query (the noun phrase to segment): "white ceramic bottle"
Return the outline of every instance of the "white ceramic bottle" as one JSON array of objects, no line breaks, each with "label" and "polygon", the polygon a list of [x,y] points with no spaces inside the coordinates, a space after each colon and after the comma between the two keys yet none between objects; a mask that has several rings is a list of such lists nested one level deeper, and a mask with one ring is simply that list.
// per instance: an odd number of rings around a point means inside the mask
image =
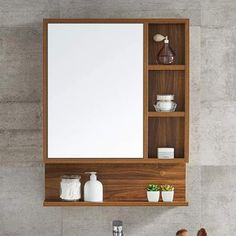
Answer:
[{"label": "white ceramic bottle", "polygon": [[90,180],[85,183],[84,188],[84,201],[91,202],[103,202],[103,186],[101,182],[97,180],[96,172],[86,172],[86,174],[91,174],[90,176]]}]

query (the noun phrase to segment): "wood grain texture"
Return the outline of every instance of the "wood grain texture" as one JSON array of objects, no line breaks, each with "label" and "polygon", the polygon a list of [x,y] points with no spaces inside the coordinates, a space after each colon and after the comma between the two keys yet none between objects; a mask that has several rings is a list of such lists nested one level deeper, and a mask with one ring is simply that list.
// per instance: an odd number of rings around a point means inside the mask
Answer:
[{"label": "wood grain texture", "polygon": [[48,25],[46,21],[44,21],[43,24],[43,82],[42,80],[43,88],[42,98],[43,104],[43,116],[42,121],[43,139],[43,143],[42,141],[43,147],[43,158],[44,162],[46,162],[48,158],[48,85],[47,81],[48,73],[48,52],[47,48],[48,40]]},{"label": "wood grain texture", "polygon": [[148,70],[155,70],[153,71],[158,70],[156,71],[161,70],[167,70],[165,71],[172,70],[177,70],[175,71],[181,70],[185,70],[185,65],[149,65],[148,68]]},{"label": "wood grain texture", "polygon": [[66,159],[62,158],[50,159],[48,160],[47,164],[52,164],[50,165],[57,164],[135,164],[157,164],[164,163],[168,164],[172,163],[179,164],[184,164],[184,160],[182,158],[168,159],[170,160],[158,159],[156,156],[152,158],[139,159],[127,158],[120,158],[111,159],[107,158],[101,159],[94,158],[88,159],[78,159],[70,158]]},{"label": "wood grain texture", "polygon": [[185,140],[184,138],[185,144],[185,150],[184,157],[187,163],[189,160],[189,100],[190,102],[189,93],[189,20],[186,20],[185,27],[185,68],[186,66],[185,73],[185,114],[186,112],[185,119]]},{"label": "wood grain texture", "polygon": [[159,52],[163,46],[163,42],[156,42],[153,40],[153,36],[158,33],[168,37],[170,41],[170,45],[173,50],[175,53],[175,60],[174,64],[181,64],[179,65],[185,64],[185,25],[183,24],[149,24],[149,63],[150,65],[155,64],[157,64],[157,56]]},{"label": "wood grain texture", "polygon": [[[168,86],[166,86],[164,81],[166,76],[162,76],[162,83],[168,89],[165,91],[171,91],[170,87],[177,91],[177,100],[178,104],[177,111],[180,111],[184,105],[187,113],[185,121],[185,139],[186,161],[188,158],[188,111],[188,90],[189,58],[188,56],[189,52],[188,33],[189,23],[188,19],[44,19],[43,49],[43,155],[45,163],[51,163],[55,161],[55,163],[66,160],[68,158],[60,159],[56,158],[52,159],[48,159],[47,144],[47,69],[47,27],[49,23],[144,23],[144,145],[144,160],[149,156],[148,151],[148,121],[147,98],[148,96],[148,105],[149,111],[155,111],[150,102],[150,100],[154,95],[153,84],[146,82],[153,79],[147,77],[157,77],[154,72],[160,70],[167,75],[170,71],[174,71],[174,84],[170,80]],[[168,34],[174,44],[172,46],[177,48],[176,54],[178,55],[176,58],[176,65],[155,65],[154,55],[158,49],[156,43],[152,40],[153,34],[157,31],[159,33]],[[180,73],[185,73],[185,106],[179,96],[183,97],[182,88],[182,82],[177,82],[177,78]],[[162,87],[164,92],[165,90],[161,84],[161,89]],[[149,59],[149,66],[148,63],[148,57]],[[178,90],[177,86],[178,83]]]},{"label": "wood grain texture", "polygon": [[147,201],[146,192],[146,188],[149,183],[164,184],[172,184],[175,188],[175,201],[179,201],[183,202],[186,201],[185,196],[185,164],[138,164],[134,165],[118,164],[82,164],[78,165],[68,164],[47,165],[45,167],[45,190],[46,200],[59,200],[60,186],[60,177],[66,174],[81,175],[82,189],[85,181],[89,180],[89,176],[83,173],[90,171],[96,171],[98,174],[98,179],[103,183],[104,189],[104,201],[107,202],[131,202],[136,201],[143,202]]},{"label": "wood grain texture", "polygon": [[143,47],[144,57],[143,61],[144,65],[144,75],[143,79],[144,81],[143,85],[144,89],[144,97],[143,102],[144,100],[143,109],[144,109],[143,120],[144,124],[143,125],[144,131],[143,129],[144,137],[143,147],[144,153],[144,159],[147,159],[148,157],[148,24],[146,23],[144,23],[144,49]]},{"label": "wood grain texture", "polygon": [[149,157],[153,158],[157,156],[157,148],[162,147],[173,147],[174,149],[176,159],[177,158],[184,158],[184,118],[177,118],[170,117],[166,118],[149,118]]},{"label": "wood grain texture", "polygon": [[134,18],[130,19],[124,18],[108,18],[110,19],[102,18],[79,18],[81,19],[75,18],[66,19],[60,18],[45,18],[43,20],[45,24],[52,23],[145,23],[164,24],[184,24],[189,21],[188,20],[188,19],[181,18],[183,19],[171,18],[156,18],[158,19],[152,18]]},{"label": "wood grain texture", "polygon": [[[44,19],[43,52],[43,152],[45,164],[45,206],[184,206],[188,205],[186,198],[186,168],[185,161],[188,161],[189,143],[189,21],[186,19]],[[144,23],[144,159],[105,159],[101,158],[97,159],[88,159],[60,158],[48,159],[47,152],[47,23]],[[104,183],[104,203],[66,202],[60,201],[59,196],[60,176],[67,174],[78,174],[82,176],[82,186],[89,177],[84,175],[84,171],[97,171],[99,179]],[[175,198],[173,203],[148,203],[146,196],[146,187],[148,183],[167,184],[172,184],[175,188]],[[151,39],[155,33],[160,33],[169,36],[171,46],[176,54],[176,60],[174,65],[156,65],[156,56],[162,45],[161,43],[156,43]],[[166,93],[175,94],[177,105],[177,112],[165,113],[154,112],[154,107],[152,106],[153,98],[158,93],[162,94]],[[171,160],[159,160],[156,158],[157,154],[157,147],[166,147],[164,146],[175,147],[175,159]]]},{"label": "wood grain texture", "polygon": [[149,71],[149,87],[148,85],[149,92],[149,96],[148,94],[149,99],[148,104],[149,102],[149,111],[155,111],[153,104],[156,99],[156,95],[159,94],[174,94],[175,96],[175,101],[177,105],[176,111],[185,111],[185,86],[184,71]]},{"label": "wood grain texture", "polygon": [[80,201],[70,202],[58,200],[45,200],[44,202],[44,206],[52,207],[56,207],[56,206],[60,207],[63,206],[67,207],[72,206],[80,206],[80,207],[84,206],[88,207],[99,206],[136,206],[134,207],[141,206],[147,206],[151,207],[158,206],[158,207],[163,206],[188,206],[188,202],[184,201],[164,202],[157,202],[137,201],[132,201],[134,202],[129,201],[111,202],[94,203],[90,202],[84,202]]},{"label": "wood grain texture", "polygon": [[159,112],[153,111],[155,112],[148,112],[148,117],[184,117],[185,115],[185,113],[183,112],[176,112],[178,111],[172,112]]}]

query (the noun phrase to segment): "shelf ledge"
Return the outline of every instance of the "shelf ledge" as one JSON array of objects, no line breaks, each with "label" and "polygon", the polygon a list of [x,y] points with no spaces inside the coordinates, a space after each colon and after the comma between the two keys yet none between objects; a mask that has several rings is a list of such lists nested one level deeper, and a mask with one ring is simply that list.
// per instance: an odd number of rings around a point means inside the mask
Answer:
[{"label": "shelf ledge", "polygon": [[185,116],[185,112],[148,112],[148,117],[183,117]]},{"label": "shelf ledge", "polygon": [[165,202],[155,202],[135,201],[127,201],[103,202],[99,203],[91,202],[83,202],[77,201],[73,202],[57,200],[45,200],[43,205],[47,207],[58,207],[77,206],[156,206],[154,207],[161,206],[188,206],[188,202],[187,201],[183,201]]},{"label": "shelf ledge", "polygon": [[58,158],[48,159],[46,162],[46,164],[181,164],[186,162],[184,158],[182,157],[176,157],[173,159],[159,159],[156,157],[151,157],[147,158],[143,158],[137,159],[133,158],[123,159],[125,158],[115,159],[95,159],[95,158],[83,160],[84,159],[62,159]]},{"label": "shelf ledge", "polygon": [[181,70],[185,70],[185,65],[148,65],[148,70],[153,71],[168,70],[174,70],[178,71]]}]

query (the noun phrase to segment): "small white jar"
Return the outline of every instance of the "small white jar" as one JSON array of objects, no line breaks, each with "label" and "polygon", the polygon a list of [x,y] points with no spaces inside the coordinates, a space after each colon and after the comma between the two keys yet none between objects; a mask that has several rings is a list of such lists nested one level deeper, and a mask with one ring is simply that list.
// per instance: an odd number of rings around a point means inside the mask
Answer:
[{"label": "small white jar", "polygon": [[159,159],[174,159],[174,148],[157,148],[157,155]]},{"label": "small white jar", "polygon": [[175,111],[175,110],[177,106],[177,104],[173,101],[174,99],[174,95],[157,95],[156,100],[157,98],[157,100],[154,105],[155,110],[158,112],[171,112]]},{"label": "small white jar", "polygon": [[160,191],[147,191],[147,197],[149,202],[158,202],[160,197]]},{"label": "small white jar", "polygon": [[60,188],[60,197],[62,200],[69,201],[76,201],[80,199],[81,197],[81,187],[80,176],[72,175],[66,175],[61,177]]}]

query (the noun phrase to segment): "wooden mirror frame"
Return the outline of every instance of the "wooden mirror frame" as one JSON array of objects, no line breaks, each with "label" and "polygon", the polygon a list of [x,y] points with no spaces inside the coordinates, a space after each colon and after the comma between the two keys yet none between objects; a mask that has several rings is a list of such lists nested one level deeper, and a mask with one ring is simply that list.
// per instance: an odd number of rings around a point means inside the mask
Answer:
[{"label": "wooden mirror frame", "polygon": [[[156,118],[161,118],[166,117],[167,119],[166,124],[170,124],[175,129],[175,123],[173,126],[172,123],[171,118],[176,117],[185,119],[177,122],[176,124],[181,126],[180,131],[172,134],[177,135],[177,139],[183,140],[183,150],[178,152],[183,156],[170,160],[174,163],[183,163],[188,161],[189,143],[189,63],[189,23],[188,19],[44,19],[43,24],[43,158],[45,163],[153,163],[166,162],[166,160],[159,160],[153,156],[153,147],[150,147],[148,140],[152,140],[152,136],[149,127],[149,119]],[[48,158],[48,141],[47,102],[47,88],[48,90],[47,81],[48,72],[47,63],[48,65],[47,56],[47,32],[49,23],[142,23],[144,26],[144,54],[143,63],[144,67],[143,76],[144,85],[143,98],[144,103],[143,126],[143,158],[82,158]],[[148,84],[151,71],[158,71],[161,73],[166,70],[174,72],[177,71],[182,71],[182,76],[183,74],[185,79],[184,86],[184,112],[179,111],[167,114],[154,112],[149,109],[150,98],[148,94],[149,90]],[[184,63],[172,65],[153,65],[153,63],[149,64],[150,58],[150,48],[148,48],[152,26],[160,24],[165,27],[179,25],[182,27],[180,31],[183,33],[184,43],[179,42],[184,51]],[[154,122],[152,127],[160,128],[161,123]],[[167,142],[174,143],[174,137],[166,141]],[[170,28],[167,30],[173,34],[176,31]],[[154,135],[155,142],[159,142],[157,140],[159,136]],[[182,38],[176,38],[176,40],[180,40]],[[185,136],[183,137],[178,137],[178,135]]]},{"label": "wooden mirror frame", "polygon": [[[44,19],[44,25],[43,48],[43,154],[45,165],[45,197],[44,206],[152,206],[187,206],[188,204],[186,197],[186,164],[189,158],[189,19]],[[47,156],[47,27],[48,23],[144,23],[144,158],[140,159],[68,159],[49,159]],[[86,180],[85,171],[92,171],[98,171],[98,177],[104,186],[104,202],[98,203],[94,203],[81,201],[69,202],[63,201],[59,199],[60,187],[60,177],[65,174],[80,174],[82,177],[82,186]],[[170,42],[176,52],[176,63],[173,65],[157,65],[154,63],[156,59],[156,54],[160,49],[160,45],[153,43],[153,34],[158,32],[170,36]],[[165,184],[172,184],[175,188],[175,196],[173,202],[147,202],[146,189],[148,183]],[[176,96],[176,100],[179,106],[175,112],[155,112],[151,102],[152,96],[156,94],[157,89],[162,92],[173,92]],[[156,158],[156,146],[165,145],[174,146],[177,154],[176,158],[168,160],[164,160]]]}]

